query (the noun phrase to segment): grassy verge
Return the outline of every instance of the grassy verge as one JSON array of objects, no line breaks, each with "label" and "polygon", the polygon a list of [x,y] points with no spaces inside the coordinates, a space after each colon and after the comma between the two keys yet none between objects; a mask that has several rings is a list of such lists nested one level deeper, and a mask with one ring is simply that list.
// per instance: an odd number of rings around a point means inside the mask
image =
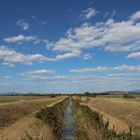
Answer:
[{"label": "grassy verge", "polygon": [[94,140],[100,140],[101,138],[101,136],[97,128],[97,126],[95,122],[91,120],[90,114],[89,117],[88,115],[87,117],[88,113],[84,112],[83,108],[80,106],[79,101],[75,100],[73,100],[73,115],[75,123],[75,132],[76,140],[93,140],[94,137]]},{"label": "grassy verge", "polygon": [[61,130],[64,124],[64,115],[68,101],[68,99],[67,99],[63,100],[63,101],[56,104],[50,107],[47,107],[43,109],[37,113],[36,112],[36,117],[41,120],[42,120],[43,123],[47,125],[49,125],[50,129],[51,129],[53,134],[56,140],[57,138],[57,140],[61,139]]}]

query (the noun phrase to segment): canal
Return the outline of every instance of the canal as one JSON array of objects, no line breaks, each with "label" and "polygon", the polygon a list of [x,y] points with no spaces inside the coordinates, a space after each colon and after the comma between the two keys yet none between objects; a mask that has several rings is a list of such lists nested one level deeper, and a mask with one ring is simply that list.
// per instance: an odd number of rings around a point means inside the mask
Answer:
[{"label": "canal", "polygon": [[64,123],[65,125],[63,129],[62,130],[62,140],[75,140],[75,133],[74,120],[72,114],[72,102],[70,98],[65,114],[64,119]]}]

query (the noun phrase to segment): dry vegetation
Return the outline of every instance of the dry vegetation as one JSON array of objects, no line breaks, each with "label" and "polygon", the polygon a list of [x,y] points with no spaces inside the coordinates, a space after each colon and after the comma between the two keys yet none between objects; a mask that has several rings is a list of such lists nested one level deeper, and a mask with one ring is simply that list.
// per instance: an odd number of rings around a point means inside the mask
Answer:
[{"label": "dry vegetation", "polygon": [[44,107],[45,106],[50,105],[48,104],[52,103],[58,99],[62,97],[53,98],[49,98],[45,97],[45,99],[40,99],[28,100],[24,100],[20,101],[22,100],[16,102],[0,104],[0,128],[5,127],[13,123],[19,119],[25,116],[26,115],[36,111]]},{"label": "dry vegetation", "polygon": [[0,140],[21,140],[21,136],[23,136],[23,138],[27,135],[27,139],[29,139],[30,135],[28,135],[28,133],[24,133],[27,131],[31,133],[30,134],[37,138],[41,136],[39,135],[45,135],[47,130],[47,136],[45,136],[46,138],[48,137],[52,138],[49,140],[53,140],[51,134],[49,126],[41,124],[43,123],[39,121],[39,120],[35,118],[35,113],[46,106],[52,106],[58,102],[62,101],[66,97],[59,97],[51,98],[43,97],[43,99],[34,99],[19,101],[11,103],[5,103],[0,105],[0,124],[1,128],[0,133]]},{"label": "dry vegetation", "polygon": [[75,136],[75,140],[92,140],[94,138],[95,140],[99,140],[101,139],[101,135],[93,118],[88,117],[87,110],[85,113],[84,111],[81,107],[78,101],[77,100],[73,100],[73,115],[75,123],[75,130],[76,128]]},{"label": "dry vegetation", "polygon": [[[39,96],[0,96],[0,105],[1,103],[9,103],[9,102],[23,101],[23,100],[33,100],[33,99],[39,99],[42,98],[41,96],[39,97]],[[44,96],[43,97],[44,97]]]},{"label": "dry vegetation", "polygon": [[133,131],[138,134],[140,134],[140,105],[139,98],[130,99],[118,98],[96,98],[86,97],[82,97],[80,100],[86,105],[87,105],[93,110],[98,112],[103,115],[103,116],[106,121],[109,120],[110,129],[111,128],[113,128],[113,126],[115,127],[116,131],[120,132],[127,131],[128,131],[128,129],[132,127]]},{"label": "dry vegetation", "polygon": [[[116,94],[114,99],[113,96],[98,96],[94,97],[80,96],[73,96],[73,115],[75,123],[75,127],[76,137],[75,139],[80,140],[92,140],[93,138],[99,140],[111,140],[114,138],[121,140],[128,140],[131,136],[131,134],[134,136],[131,140],[135,140],[139,139],[139,136],[133,134],[140,134],[140,96],[134,96],[134,98],[123,98],[123,96],[118,96]],[[36,97],[31,96],[25,97],[27,96],[4,96],[0,98],[0,140],[54,140],[58,139],[61,134],[60,130],[63,123],[64,108],[66,108],[67,104],[63,102],[66,96],[58,96],[53,98],[36,96]],[[130,128],[132,128],[132,133],[130,132]],[[124,134],[123,132],[127,132],[129,133]],[[56,134],[60,135],[57,138]],[[124,97],[128,97],[127,95]],[[77,105],[75,101],[77,101]]]}]

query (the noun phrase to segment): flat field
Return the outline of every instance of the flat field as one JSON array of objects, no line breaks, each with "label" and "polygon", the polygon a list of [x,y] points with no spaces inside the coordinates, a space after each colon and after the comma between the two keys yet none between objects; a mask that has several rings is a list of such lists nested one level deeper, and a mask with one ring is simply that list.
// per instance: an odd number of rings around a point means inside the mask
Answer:
[{"label": "flat field", "polygon": [[[54,105],[55,104],[58,102],[62,101],[65,97],[63,96],[59,96],[54,98],[50,98],[46,96],[39,97],[29,96],[30,97],[24,96],[1,96],[0,99],[0,101],[2,101],[6,100],[6,102],[1,102],[0,105],[0,140],[20,140],[22,136],[25,136],[27,130],[30,131],[31,131],[30,129],[34,128],[34,131],[38,130],[36,133],[39,133],[39,127],[40,127],[41,134],[43,131],[42,130],[44,127],[35,117],[35,113],[41,110],[42,108]],[[49,132],[49,128],[44,128],[46,129],[44,130]],[[49,133],[50,135],[52,134],[50,133]],[[33,135],[35,135],[34,133]]]},{"label": "flat field", "polygon": [[116,131],[120,132],[127,131],[128,131],[129,128],[132,127],[133,131],[138,134],[140,134],[140,100],[139,96],[135,96],[135,98],[133,99],[127,99],[119,97],[116,98],[116,95],[114,99],[113,96],[108,98],[107,96],[105,97],[101,96],[99,97],[94,98],[92,97],[83,97],[80,99],[82,103],[88,106],[93,110],[98,112],[103,115],[104,120],[107,121],[108,119],[110,128],[111,128],[115,127]]}]

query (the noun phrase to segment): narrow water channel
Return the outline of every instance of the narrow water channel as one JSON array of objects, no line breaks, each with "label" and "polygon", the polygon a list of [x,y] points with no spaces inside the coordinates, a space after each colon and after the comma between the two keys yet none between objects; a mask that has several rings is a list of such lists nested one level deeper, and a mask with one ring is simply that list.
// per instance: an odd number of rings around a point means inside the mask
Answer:
[{"label": "narrow water channel", "polygon": [[62,129],[62,140],[75,140],[75,133],[74,122],[72,114],[72,103],[70,99],[68,106],[67,107],[67,108],[64,118],[65,127]]}]

